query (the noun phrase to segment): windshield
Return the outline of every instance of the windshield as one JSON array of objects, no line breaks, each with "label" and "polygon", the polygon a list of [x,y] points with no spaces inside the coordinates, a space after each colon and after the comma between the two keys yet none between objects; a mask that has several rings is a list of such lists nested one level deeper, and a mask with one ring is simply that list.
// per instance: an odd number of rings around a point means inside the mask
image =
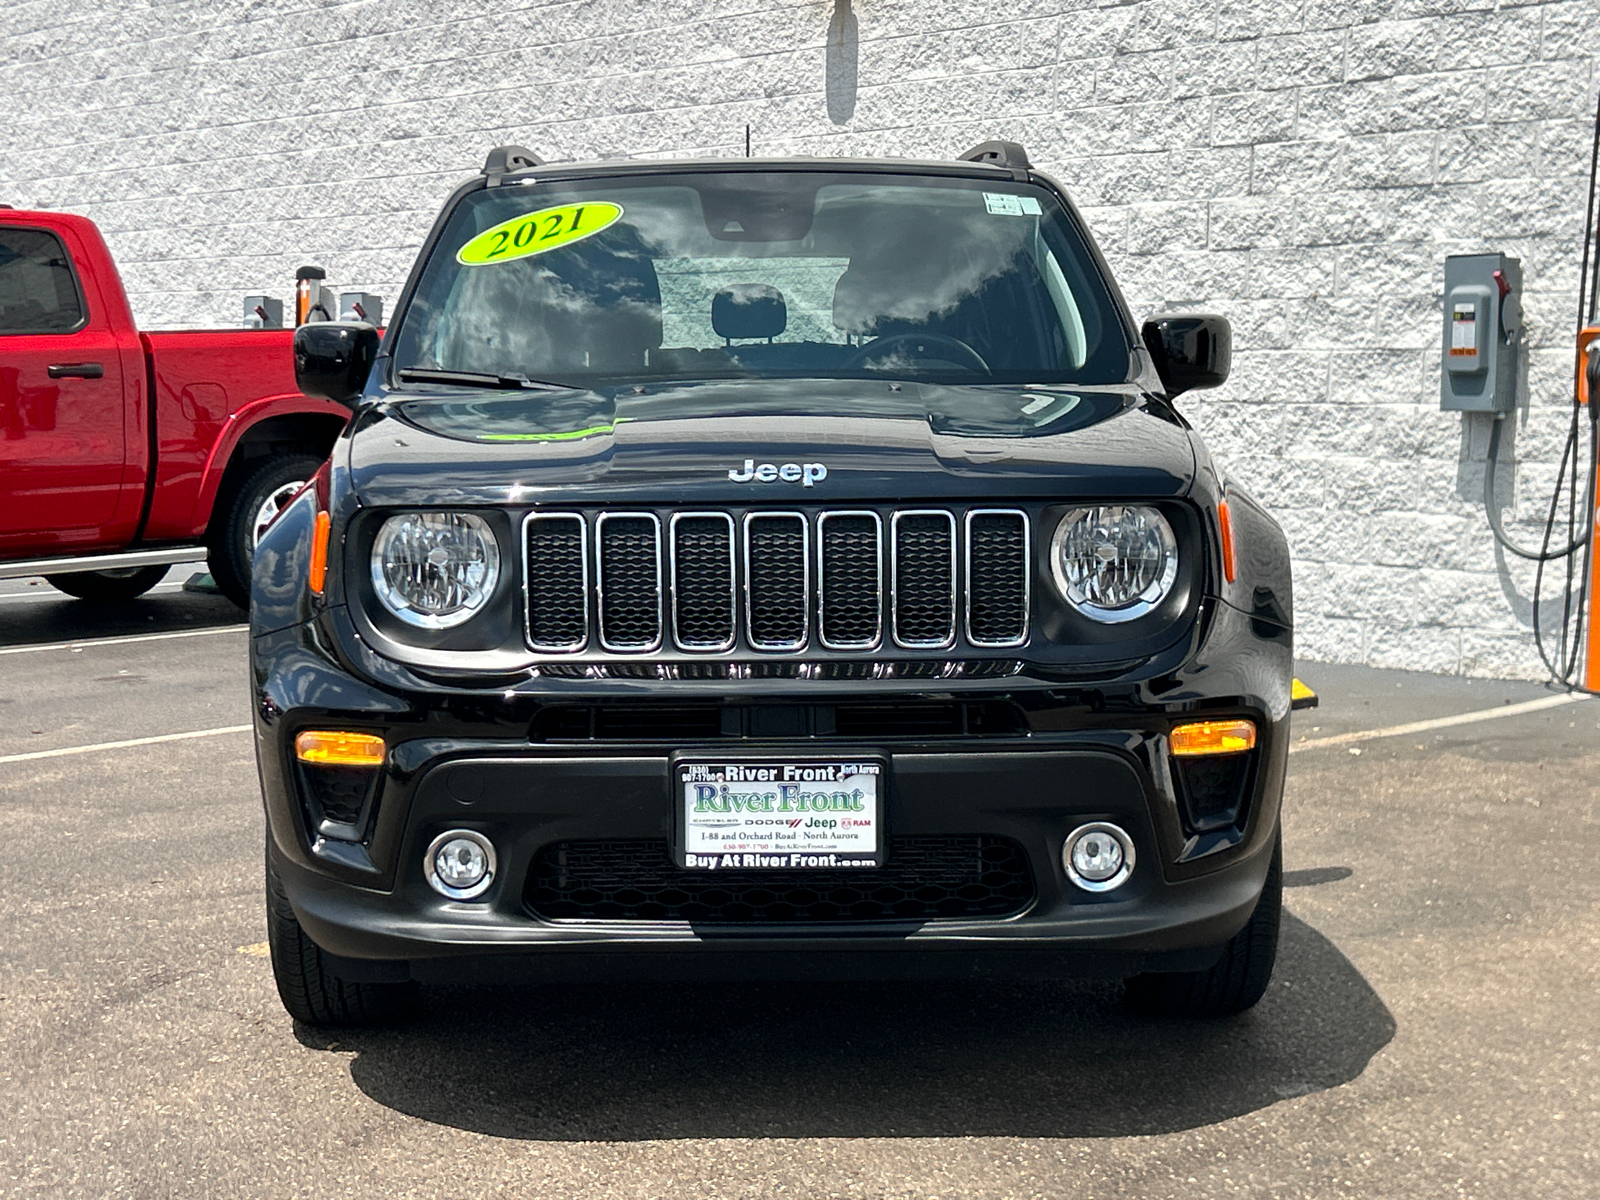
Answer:
[{"label": "windshield", "polygon": [[395,367],[548,381],[583,387],[643,381],[731,378],[894,378],[935,382],[1106,383],[1125,378],[1129,355],[1116,310],[1077,232],[1050,191],[1030,184],[927,176],[805,171],[734,171],[591,179],[487,189],[468,194],[452,215],[396,332]]}]

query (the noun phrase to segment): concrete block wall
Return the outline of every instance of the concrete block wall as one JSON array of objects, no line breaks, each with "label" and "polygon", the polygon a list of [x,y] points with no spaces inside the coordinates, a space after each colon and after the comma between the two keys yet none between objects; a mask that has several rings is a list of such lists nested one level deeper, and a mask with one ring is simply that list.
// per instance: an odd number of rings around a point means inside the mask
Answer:
[{"label": "concrete block wall", "polygon": [[1224,389],[1181,402],[1235,476],[1275,509],[1296,549],[1299,650],[1304,658],[1488,675],[1541,677],[1530,631],[1532,571],[1493,548],[1480,498],[1487,425],[1437,410],[1443,257],[1495,249],[1520,257],[1527,282],[1527,407],[1504,440],[1501,481],[1517,535],[1535,542],[1565,430],[1600,19],[1593,0],[1505,3],[1483,0],[1022,0],[999,7],[941,0],[665,0],[631,4],[616,0],[8,0],[0,19],[0,202],[80,211],[99,221],[120,261],[140,320],[153,328],[236,323],[244,292],[288,294],[295,265],[320,262],[336,288],[395,295],[440,201],[494,143],[521,142],[549,158],[743,153],[746,124],[758,153],[950,156],[988,136],[1017,139],[1076,195],[1139,315],[1165,307],[1213,307],[1235,322],[1236,376]]}]

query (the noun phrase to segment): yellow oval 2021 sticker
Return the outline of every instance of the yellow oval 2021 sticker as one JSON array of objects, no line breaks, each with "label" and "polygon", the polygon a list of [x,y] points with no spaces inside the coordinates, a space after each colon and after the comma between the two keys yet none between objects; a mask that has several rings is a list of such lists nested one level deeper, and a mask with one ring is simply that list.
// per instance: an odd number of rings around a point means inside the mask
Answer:
[{"label": "yellow oval 2021 sticker", "polygon": [[457,261],[464,265],[486,265],[520,259],[566,246],[600,232],[618,220],[623,214],[622,206],[609,202],[599,201],[568,204],[547,208],[505,221],[473,237],[457,253]]}]

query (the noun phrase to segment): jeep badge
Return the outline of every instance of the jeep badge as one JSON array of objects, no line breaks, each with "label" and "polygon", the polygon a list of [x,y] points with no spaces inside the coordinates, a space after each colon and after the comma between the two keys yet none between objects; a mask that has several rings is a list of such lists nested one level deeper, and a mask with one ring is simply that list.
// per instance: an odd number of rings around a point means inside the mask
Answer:
[{"label": "jeep badge", "polygon": [[803,486],[808,488],[827,477],[827,467],[820,463],[786,463],[781,466],[769,463],[757,465],[753,459],[746,459],[742,470],[729,470],[728,477],[731,481],[742,483],[752,481],[766,483],[778,481],[791,482],[802,482]]}]

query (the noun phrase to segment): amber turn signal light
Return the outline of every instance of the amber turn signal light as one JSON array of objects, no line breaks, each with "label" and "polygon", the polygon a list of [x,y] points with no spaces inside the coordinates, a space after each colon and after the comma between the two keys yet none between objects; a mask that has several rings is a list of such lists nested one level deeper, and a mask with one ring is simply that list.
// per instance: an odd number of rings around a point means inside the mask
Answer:
[{"label": "amber turn signal light", "polygon": [[370,767],[381,766],[385,756],[385,744],[383,738],[371,734],[329,731],[302,731],[295,737],[296,756],[300,761],[316,765]]},{"label": "amber turn signal light", "polygon": [[1187,757],[1240,753],[1252,749],[1256,741],[1256,727],[1252,721],[1245,719],[1230,719],[1188,723],[1174,727],[1170,734],[1171,751],[1174,756]]},{"label": "amber turn signal light", "polygon": [[1221,548],[1225,580],[1232,584],[1236,578],[1236,568],[1235,551],[1230,511],[1226,499],[1218,502],[1218,515],[1221,540]]},{"label": "amber turn signal light", "polygon": [[320,595],[324,590],[328,549],[331,521],[330,515],[324,511],[317,511],[315,519],[308,570],[308,583],[311,591]]}]

